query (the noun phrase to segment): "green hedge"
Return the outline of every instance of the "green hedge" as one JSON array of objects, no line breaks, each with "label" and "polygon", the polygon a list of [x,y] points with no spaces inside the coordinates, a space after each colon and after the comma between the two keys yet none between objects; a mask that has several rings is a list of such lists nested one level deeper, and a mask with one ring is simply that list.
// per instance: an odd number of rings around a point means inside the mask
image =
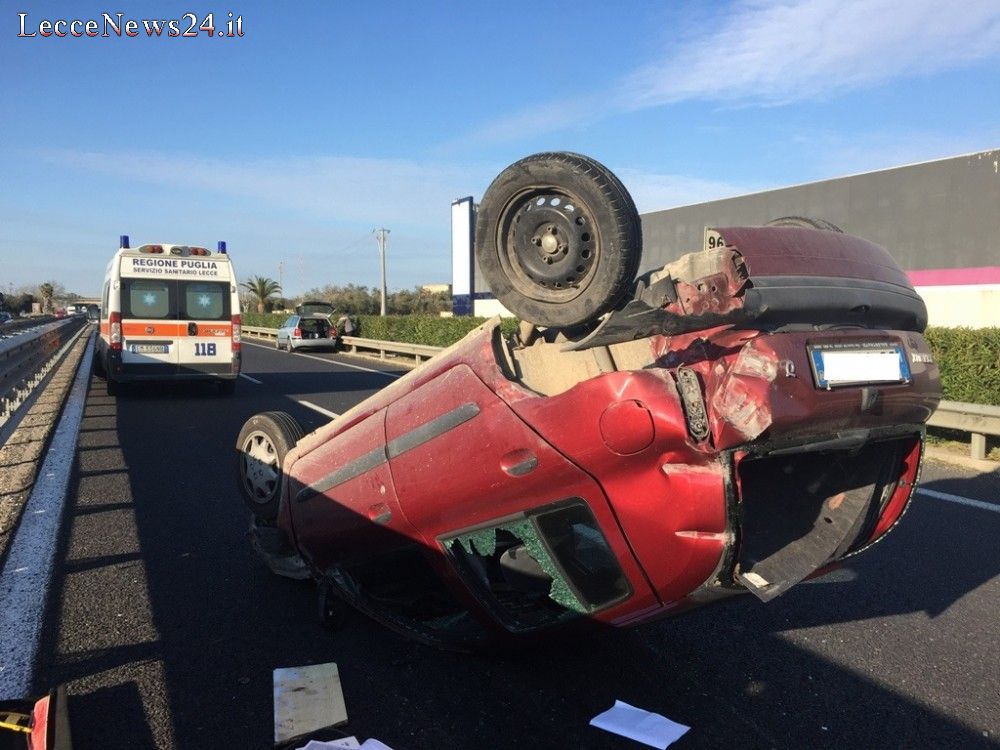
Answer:
[{"label": "green hedge", "polygon": [[[448,346],[464,337],[468,333],[488,319],[480,317],[443,317],[428,315],[392,315],[383,317],[375,315],[360,315],[358,319],[360,330],[357,334],[366,338],[438,346]],[[256,313],[244,313],[242,317],[244,324],[248,326],[276,328],[289,316],[283,313],[260,314]],[[517,326],[517,320],[510,318],[503,318],[502,329],[505,334],[513,332]]]},{"label": "green hedge", "polygon": [[925,334],[941,372],[944,398],[948,400],[989,405],[1000,405],[1000,328],[979,329],[930,327]]},{"label": "green hedge", "polygon": [[[924,333],[940,368],[945,399],[979,404],[1000,405],[1000,328],[975,329],[931,327]],[[366,338],[441,346],[447,346],[459,340],[487,319],[472,317],[442,317],[427,315],[397,315],[391,316],[359,315],[360,335]],[[283,313],[261,314],[244,312],[243,320],[246,325],[277,328],[288,316]],[[505,335],[517,329],[516,319],[504,318],[502,326]]]},{"label": "green hedge", "polygon": [[[488,318],[476,317],[442,317],[426,315],[403,315],[383,316],[368,315],[359,317],[360,335],[366,338],[438,346],[448,346],[461,339],[472,330],[485,322]],[[511,318],[504,318],[501,327],[505,334],[514,331],[517,326],[517,321]]]}]

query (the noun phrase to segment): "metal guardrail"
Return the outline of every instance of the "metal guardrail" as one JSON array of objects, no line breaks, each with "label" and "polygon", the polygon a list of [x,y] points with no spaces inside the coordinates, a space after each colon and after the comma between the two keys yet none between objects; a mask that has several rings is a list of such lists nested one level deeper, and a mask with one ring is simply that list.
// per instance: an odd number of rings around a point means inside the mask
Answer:
[{"label": "metal guardrail", "polygon": [[[970,453],[973,458],[986,459],[986,435],[996,436],[1000,435],[1000,407],[949,401],[941,401],[939,406],[928,422],[929,426],[959,430],[971,433]],[[424,359],[428,359],[444,349],[439,347],[384,341],[348,336],[342,336],[342,343],[355,353],[362,351],[374,351],[380,353],[380,358],[385,359],[387,353],[413,356],[418,364]],[[276,337],[277,329],[243,327],[244,333],[272,339]]]},{"label": "metal guardrail", "polygon": [[929,426],[963,431],[971,433],[970,453],[972,458],[981,460],[986,458],[986,435],[996,436],[1000,435],[1000,406],[983,405],[943,400],[928,422]]},{"label": "metal guardrail", "polygon": [[[347,347],[351,353],[370,352],[378,353],[380,359],[386,359],[388,355],[401,355],[414,358],[417,365],[442,351],[443,347],[378,340],[352,336],[341,336],[341,345]],[[272,339],[276,338],[278,329],[244,326],[242,330],[243,334],[263,338]]]},{"label": "metal guardrail", "polygon": [[0,425],[4,424],[29,396],[34,388],[46,375],[59,351],[86,323],[85,319],[76,317],[42,325],[31,331],[26,331],[17,336],[0,341]]}]

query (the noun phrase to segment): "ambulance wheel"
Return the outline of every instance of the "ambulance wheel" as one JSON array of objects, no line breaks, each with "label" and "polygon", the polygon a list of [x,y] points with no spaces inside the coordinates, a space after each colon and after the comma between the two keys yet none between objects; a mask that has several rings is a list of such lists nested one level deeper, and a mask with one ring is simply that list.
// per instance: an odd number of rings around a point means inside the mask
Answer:
[{"label": "ambulance wheel", "polygon": [[614,308],[630,288],[639,266],[641,254],[641,229],[638,213],[626,188],[609,169],[587,157],[565,151],[531,155],[507,167],[489,186],[479,206],[476,228],[476,257],[481,272],[497,299],[519,318],[542,326],[565,328],[589,321]]},{"label": "ambulance wheel", "polygon": [[243,425],[237,440],[237,469],[240,492],[244,502],[258,518],[264,521],[274,521],[278,513],[282,480],[282,467],[286,455],[304,434],[300,425],[292,416],[284,412],[270,411],[254,415]]}]

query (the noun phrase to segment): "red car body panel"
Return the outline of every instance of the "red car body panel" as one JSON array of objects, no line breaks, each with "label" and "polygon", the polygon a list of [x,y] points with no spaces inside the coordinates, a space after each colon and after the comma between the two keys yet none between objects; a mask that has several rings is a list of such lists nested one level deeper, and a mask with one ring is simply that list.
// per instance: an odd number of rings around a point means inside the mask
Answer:
[{"label": "red car body panel", "polygon": [[[380,556],[414,548],[477,620],[498,632],[513,629],[491,597],[487,571],[469,567],[460,558],[478,555],[489,564],[474,538],[483,528],[500,538],[542,509],[583,501],[616,562],[629,591],[581,608],[588,620],[624,626],[752,587],[745,578],[753,545],[742,536],[770,513],[780,528],[782,512],[770,509],[768,489],[744,484],[778,466],[787,473],[798,465],[820,467],[828,455],[850,468],[857,455],[858,481],[841,491],[834,476],[823,479],[833,488],[821,508],[836,518],[837,508],[868,492],[864,513],[837,543],[836,558],[856,553],[895,525],[912,495],[921,457],[922,428],[940,399],[940,375],[920,332],[856,325],[856,316],[919,321],[923,304],[886,251],[866,241],[832,232],[779,227],[720,229],[727,251],[685,262],[684,273],[702,262],[703,277],[672,279],[676,296],[661,307],[671,318],[739,313],[751,291],[767,292],[767,279],[828,278],[881,283],[879,310],[843,310],[847,323],[792,327],[715,324],[673,335],[638,333],[631,344],[621,325],[606,337],[609,367],[566,388],[533,389],[521,375],[530,365],[518,351],[508,352],[493,321],[300,442],[288,453],[278,521],[317,576],[337,579],[348,596],[363,597],[339,577],[344,569]],[[822,388],[810,357],[814,347],[858,349],[875,346],[899,348],[905,381]],[[772,493],[785,494],[790,508],[797,502],[798,484],[776,478]],[[830,562],[821,559],[789,578],[789,585]],[[554,561],[545,571],[555,576],[562,555],[546,541]],[[615,366],[614,358],[644,363],[637,368]],[[828,315],[837,297],[830,295],[818,316]],[[556,344],[543,344],[558,364]],[[562,571],[571,590],[574,574]],[[755,314],[768,315],[766,303]]]}]

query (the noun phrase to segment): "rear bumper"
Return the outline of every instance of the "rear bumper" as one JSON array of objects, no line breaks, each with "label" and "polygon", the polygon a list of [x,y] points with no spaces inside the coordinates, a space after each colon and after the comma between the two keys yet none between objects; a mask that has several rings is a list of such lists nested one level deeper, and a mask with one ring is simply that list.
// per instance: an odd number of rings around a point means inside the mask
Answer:
[{"label": "rear bumper", "polygon": [[235,353],[232,361],[228,363],[213,363],[196,365],[188,364],[145,363],[141,364],[127,363],[122,362],[121,352],[112,351],[108,352],[107,372],[115,381],[124,383],[133,382],[176,380],[188,381],[205,380],[236,380],[239,376],[241,365],[240,354]]},{"label": "rear bumper", "polygon": [[314,339],[290,340],[290,346],[292,350],[305,349],[334,349],[338,347],[340,343],[339,338],[335,339]]}]

